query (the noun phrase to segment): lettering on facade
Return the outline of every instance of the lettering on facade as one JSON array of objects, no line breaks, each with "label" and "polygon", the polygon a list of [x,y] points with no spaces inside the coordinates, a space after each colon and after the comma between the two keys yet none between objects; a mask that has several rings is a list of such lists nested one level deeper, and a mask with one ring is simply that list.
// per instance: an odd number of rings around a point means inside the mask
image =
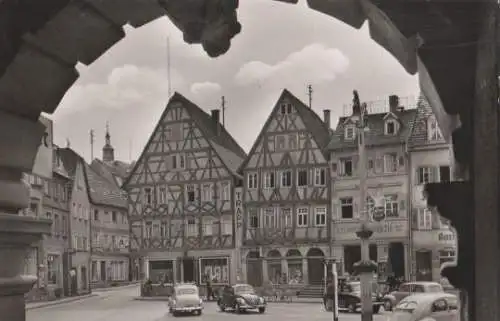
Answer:
[{"label": "lettering on facade", "polygon": [[[392,238],[403,237],[407,236],[407,222],[403,221],[382,221],[384,222],[372,224],[371,227],[374,232],[373,238]],[[340,223],[335,229],[335,239],[355,239],[357,238],[355,234],[360,227],[360,223]]]},{"label": "lettering on facade", "polygon": [[456,239],[454,233],[450,231],[443,231],[438,233],[438,242],[441,244],[450,245],[454,245],[456,241]]},{"label": "lettering on facade", "polygon": [[237,227],[239,228],[242,226],[243,216],[242,194],[242,188],[235,188],[235,198],[234,196],[235,202],[235,211]]}]

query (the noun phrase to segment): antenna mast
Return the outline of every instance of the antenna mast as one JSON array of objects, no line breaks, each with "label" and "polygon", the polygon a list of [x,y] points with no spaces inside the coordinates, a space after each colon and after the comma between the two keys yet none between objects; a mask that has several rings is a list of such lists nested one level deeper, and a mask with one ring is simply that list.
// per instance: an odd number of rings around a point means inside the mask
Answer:
[{"label": "antenna mast", "polygon": [[94,131],[92,128],[90,131],[90,138],[91,154],[91,159],[90,161],[92,162],[94,158]]},{"label": "antenna mast", "polygon": [[168,89],[168,93],[169,99],[171,96],[171,70],[170,51],[170,40],[168,36],[167,38],[167,73]]},{"label": "antenna mast", "polygon": [[222,118],[222,124],[225,129],[225,115],[226,105],[226,101],[224,96],[222,96],[221,99]]},{"label": "antenna mast", "polygon": [[307,87],[308,91],[309,103],[309,108],[312,108],[312,96],[313,92],[312,85],[308,85]]}]

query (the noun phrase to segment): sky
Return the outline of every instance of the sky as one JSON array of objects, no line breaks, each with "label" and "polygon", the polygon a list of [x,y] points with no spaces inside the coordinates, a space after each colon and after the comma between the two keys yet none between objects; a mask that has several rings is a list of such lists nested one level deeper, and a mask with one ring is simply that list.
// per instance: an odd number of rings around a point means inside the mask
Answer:
[{"label": "sky", "polygon": [[359,31],[331,17],[307,8],[304,0],[295,5],[267,0],[242,0],[238,12],[238,18],[243,27],[241,33],[236,35],[228,52],[217,58],[209,58],[199,45],[189,45],[183,42],[181,32],[166,18],[161,18],[139,28],[125,26],[126,37],[89,66],[77,64],[80,77],[66,94],[55,112],[49,116],[54,122],[54,142],[63,148],[69,140],[71,147],[90,162],[91,152],[89,131],[93,129],[95,134],[94,157],[101,158],[106,125],[109,121],[111,142],[115,149],[115,159],[126,161],[137,160],[169,99],[167,37],[170,44],[170,93],[177,91],[209,113],[211,109],[220,108],[222,95],[226,101],[226,128],[248,153],[284,87],[304,102],[308,103],[307,86],[312,85],[312,107],[321,117],[323,109],[330,109],[332,114],[331,124],[335,126],[339,117],[345,114],[345,106],[352,101],[352,90],[358,90],[361,101],[387,100],[388,96],[394,94],[404,97],[418,97],[418,77],[407,74],[396,59],[371,39],[366,23]]}]

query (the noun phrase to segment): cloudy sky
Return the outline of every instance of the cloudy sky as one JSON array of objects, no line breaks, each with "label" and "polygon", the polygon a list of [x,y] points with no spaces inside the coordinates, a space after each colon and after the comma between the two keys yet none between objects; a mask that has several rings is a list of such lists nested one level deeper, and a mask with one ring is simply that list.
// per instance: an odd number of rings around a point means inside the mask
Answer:
[{"label": "cloudy sky", "polygon": [[209,58],[199,45],[188,45],[183,42],[181,33],[164,17],[140,28],[125,27],[126,37],[90,66],[77,65],[81,77],[67,93],[55,113],[50,116],[54,121],[55,143],[63,147],[69,139],[72,148],[90,161],[89,129],[94,129],[96,135],[94,157],[101,157],[106,121],[109,121],[116,158],[125,161],[137,158],[153,130],[168,100],[167,36],[170,40],[171,74],[172,92],[178,91],[208,112],[219,107],[222,94],[226,99],[226,126],[245,150],[249,150],[283,88],[287,88],[304,102],[308,102],[307,85],[313,85],[313,109],[320,114],[325,109],[332,109],[332,125],[344,112],[344,105],[351,102],[353,89],[359,90],[361,101],[373,101],[385,99],[392,93],[402,97],[418,95],[418,77],[408,75],[391,55],[371,40],[366,25],[358,31],[330,17],[307,8],[303,0],[297,6],[266,0],[240,0],[239,19],[242,25],[242,32],[234,38],[229,53],[215,59]]}]

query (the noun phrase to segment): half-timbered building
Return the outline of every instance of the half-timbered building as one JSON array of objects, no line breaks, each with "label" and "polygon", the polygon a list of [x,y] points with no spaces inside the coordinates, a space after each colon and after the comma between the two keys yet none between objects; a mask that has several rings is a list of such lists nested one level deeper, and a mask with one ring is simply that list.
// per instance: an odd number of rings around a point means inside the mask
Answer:
[{"label": "half-timbered building", "polygon": [[169,101],[156,127],[124,185],[129,197],[129,218],[131,226],[131,236],[130,243],[132,255],[140,257],[142,270],[146,277],[155,282],[162,280],[167,283],[175,281],[202,281],[210,278],[213,283],[235,282],[236,278],[237,251],[235,243],[234,205],[232,201],[233,190],[236,184],[241,184],[241,178],[236,171],[247,155],[221,124],[219,120],[219,110],[212,110],[211,116],[177,92]]},{"label": "half-timbered building", "polygon": [[244,178],[244,208],[242,257],[246,259],[246,277],[248,282],[258,284],[268,281],[294,283],[321,283],[324,271],[322,259],[330,255],[330,176],[328,158],[323,151],[329,141],[330,131],[330,110],[324,110],[324,121],[312,110],[287,90],[284,89],[241,168]]}]

